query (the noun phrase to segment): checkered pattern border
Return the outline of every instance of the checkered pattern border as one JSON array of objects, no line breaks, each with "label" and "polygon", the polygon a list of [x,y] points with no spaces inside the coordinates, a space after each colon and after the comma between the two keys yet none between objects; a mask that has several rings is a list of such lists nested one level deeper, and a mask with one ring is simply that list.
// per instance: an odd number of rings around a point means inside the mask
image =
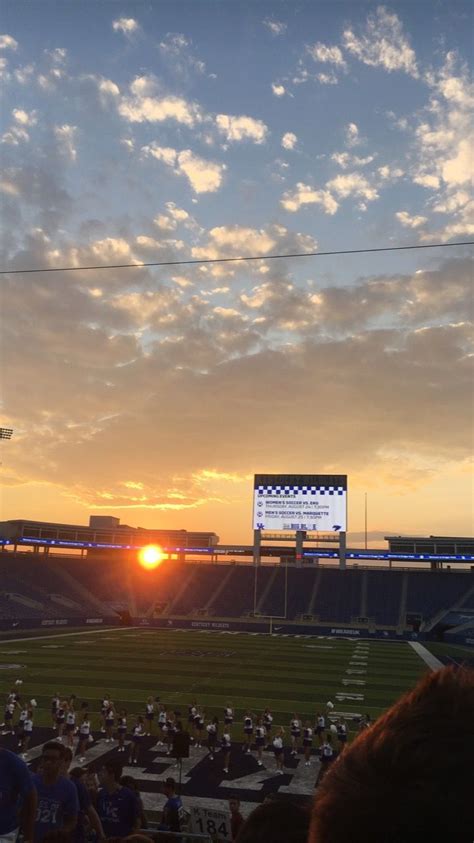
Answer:
[{"label": "checkered pattern border", "polygon": [[290,494],[292,492],[296,491],[304,495],[343,495],[346,490],[341,486],[316,486],[278,485],[257,485],[255,489],[256,493],[276,493],[280,495]]}]

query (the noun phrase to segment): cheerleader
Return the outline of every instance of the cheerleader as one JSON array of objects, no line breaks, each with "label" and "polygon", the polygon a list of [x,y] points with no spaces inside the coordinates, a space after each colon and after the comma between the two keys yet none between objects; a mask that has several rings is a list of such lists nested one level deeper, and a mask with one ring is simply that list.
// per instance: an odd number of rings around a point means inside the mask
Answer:
[{"label": "cheerleader", "polygon": [[160,703],[158,714],[158,726],[160,735],[163,739],[158,740],[158,745],[162,746],[165,740],[166,730],[166,710],[164,705]]},{"label": "cheerleader", "polygon": [[255,733],[255,740],[257,751],[257,763],[259,767],[263,766],[262,756],[264,747],[266,742],[266,730],[261,717],[258,717],[256,722]]},{"label": "cheerleader", "polygon": [[132,731],[132,741],[130,748],[129,764],[137,765],[141,741],[145,733],[144,724],[144,719],[142,716],[138,716]]},{"label": "cheerleader", "polygon": [[268,707],[264,710],[263,717],[263,724],[265,728],[266,734],[267,743],[269,750],[271,747],[271,733],[273,721],[273,715]]},{"label": "cheerleader", "polygon": [[283,775],[283,766],[284,754],[283,747],[284,731],[282,727],[278,728],[274,738],[272,742],[277,772],[279,775]]},{"label": "cheerleader", "polygon": [[248,754],[251,750],[251,745],[254,728],[253,725],[253,716],[250,711],[247,710],[244,717],[244,738],[243,751]]},{"label": "cheerleader", "polygon": [[74,739],[74,735],[76,727],[76,714],[73,707],[68,707],[65,720],[66,720],[66,730],[67,746],[73,749]]},{"label": "cheerleader", "polygon": [[230,702],[228,702],[224,710],[224,724],[229,734],[231,733],[231,731],[234,719],[234,710]]},{"label": "cheerleader", "polygon": [[218,727],[219,721],[217,717],[213,717],[212,721],[207,725],[206,730],[208,734],[208,742],[209,756],[210,760],[214,760],[214,754],[216,750],[216,746],[218,733]]},{"label": "cheerleader", "polygon": [[106,693],[103,698],[101,702],[101,711],[102,723],[100,731],[104,734],[106,733],[106,725],[105,721],[107,712],[109,708],[113,704],[110,698],[110,694]]},{"label": "cheerleader", "polygon": [[310,721],[306,720],[305,727],[303,733],[303,743],[305,762],[305,766],[311,766],[311,754],[313,738],[313,730]]},{"label": "cheerleader", "polygon": [[20,748],[22,745],[24,733],[24,726],[25,722],[28,717],[29,705],[25,702],[22,707],[20,711],[19,719],[17,727],[18,745]]},{"label": "cheerleader", "polygon": [[66,720],[66,714],[67,702],[63,700],[59,702],[57,709],[56,717],[57,733],[58,731],[57,739],[61,742],[63,738],[63,734],[65,726]]},{"label": "cheerleader", "polygon": [[298,754],[299,744],[301,736],[301,721],[296,713],[295,713],[290,725],[291,741],[292,746],[291,755],[295,756]]},{"label": "cheerleader", "polygon": [[321,766],[320,775],[318,779],[318,782],[322,780],[334,758],[334,751],[333,751],[331,734],[327,734],[326,738],[321,747],[320,754],[321,752]]},{"label": "cheerleader", "polygon": [[321,712],[318,712],[316,716],[316,734],[318,738],[319,746],[320,748],[324,742],[325,730],[326,730],[325,717]]},{"label": "cheerleader", "polygon": [[174,735],[176,730],[175,723],[175,714],[171,710],[166,713],[165,734],[165,741],[167,748],[166,755],[170,757],[172,748]]},{"label": "cheerleader", "polygon": [[57,713],[61,700],[57,691],[53,696],[51,700],[50,708],[52,725],[53,730],[57,730]]},{"label": "cheerleader", "polygon": [[344,718],[342,718],[336,722],[337,737],[339,744],[339,752],[342,753],[347,745],[347,727],[345,723]]},{"label": "cheerleader", "polygon": [[155,710],[155,706],[153,696],[148,696],[146,703],[145,714],[146,730],[147,728],[146,735],[151,736],[153,732],[153,725]]},{"label": "cheerleader", "polygon": [[109,743],[114,741],[113,735],[115,723],[115,711],[114,706],[111,701],[105,713],[105,733],[106,735],[105,742]]},{"label": "cheerleader", "polygon": [[125,752],[125,739],[127,728],[127,713],[125,709],[121,709],[117,721],[118,752]]},{"label": "cheerleader", "polygon": [[221,748],[224,756],[223,767],[223,772],[227,774],[229,773],[230,762],[231,746],[231,739],[230,730],[228,726],[224,724],[224,731],[221,738]]},{"label": "cheerleader", "polygon": [[33,718],[34,712],[33,708],[27,708],[27,716],[23,722],[23,732],[21,741],[22,757],[25,760],[27,753],[32,736],[33,726]]},{"label": "cheerleader", "polygon": [[196,739],[195,745],[197,748],[201,748],[203,743],[203,734],[205,727],[205,714],[204,709],[198,709],[195,717],[194,724]]},{"label": "cheerleader", "polygon": [[195,699],[194,699],[188,707],[188,726],[192,742],[195,741],[195,721],[198,711]]},{"label": "cheerleader", "polygon": [[13,724],[13,718],[15,710],[18,706],[18,701],[8,701],[5,707],[3,727],[2,735],[15,734]]},{"label": "cheerleader", "polygon": [[79,728],[78,750],[77,753],[79,757],[78,759],[81,764],[85,761],[85,752],[90,741],[91,729],[91,724],[88,713],[84,711]]}]

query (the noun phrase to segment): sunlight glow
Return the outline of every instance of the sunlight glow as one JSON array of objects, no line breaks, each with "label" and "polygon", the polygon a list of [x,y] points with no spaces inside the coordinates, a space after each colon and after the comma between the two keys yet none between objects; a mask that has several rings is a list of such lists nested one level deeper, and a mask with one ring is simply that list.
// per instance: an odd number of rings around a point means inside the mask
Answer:
[{"label": "sunlight glow", "polygon": [[139,563],[146,569],[153,569],[163,562],[164,555],[160,547],[153,545],[148,545],[140,550],[139,555]]}]

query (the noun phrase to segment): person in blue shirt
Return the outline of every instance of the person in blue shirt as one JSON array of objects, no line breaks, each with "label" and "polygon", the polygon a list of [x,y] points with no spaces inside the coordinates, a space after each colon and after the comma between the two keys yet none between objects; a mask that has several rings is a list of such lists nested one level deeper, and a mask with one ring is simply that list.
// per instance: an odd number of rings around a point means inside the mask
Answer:
[{"label": "person in blue shirt", "polygon": [[140,806],[135,793],[127,787],[120,785],[123,767],[119,761],[113,760],[105,762],[99,773],[99,777],[101,785],[97,798],[97,813],[101,821],[105,837],[126,837],[138,830],[140,821]]},{"label": "person in blue shirt", "polygon": [[100,820],[92,803],[90,795],[85,785],[84,781],[86,770],[80,767],[75,767],[69,771],[69,777],[76,787],[79,803],[79,812],[77,825],[73,835],[73,839],[74,843],[85,843],[86,839],[86,829],[92,829],[96,835],[96,839],[100,840],[105,837]]},{"label": "person in blue shirt", "polygon": [[163,790],[167,800],[163,808],[162,823],[159,827],[159,830],[168,830],[174,832],[181,832],[181,822],[183,818],[184,810],[180,796],[176,794],[176,782],[174,778],[170,777],[164,781]]},{"label": "person in blue shirt", "polygon": [[47,834],[52,831],[61,831],[67,834],[73,832],[76,826],[79,809],[79,805],[76,788],[63,774],[65,748],[61,743],[54,741],[44,743],[41,760],[41,772],[34,775],[32,779],[38,794],[38,802],[34,832],[34,843],[40,843]]},{"label": "person in blue shirt", "polygon": [[12,752],[0,747],[0,839],[15,841],[20,828],[22,830],[25,843],[32,843],[37,802],[37,796],[30,773],[25,763]]}]

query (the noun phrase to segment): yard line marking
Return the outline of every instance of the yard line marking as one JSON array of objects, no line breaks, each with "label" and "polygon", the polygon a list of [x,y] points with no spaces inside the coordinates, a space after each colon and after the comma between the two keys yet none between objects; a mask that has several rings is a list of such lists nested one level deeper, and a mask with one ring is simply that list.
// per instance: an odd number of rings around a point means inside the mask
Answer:
[{"label": "yard line marking", "polygon": [[437,670],[443,667],[443,663],[436,657],[425,647],[419,642],[415,641],[408,641],[409,645],[414,649],[417,654],[425,663],[432,671]]},{"label": "yard line marking", "polygon": [[[12,639],[0,639],[0,644],[3,646],[10,643],[18,643],[26,641],[37,641],[67,637],[76,636],[80,635],[81,636],[95,634],[101,634],[106,630],[102,628],[100,629],[88,630],[80,632],[76,632],[60,633],[41,636],[35,636]],[[118,628],[107,629],[108,632],[129,632],[133,627],[116,627]]]}]

